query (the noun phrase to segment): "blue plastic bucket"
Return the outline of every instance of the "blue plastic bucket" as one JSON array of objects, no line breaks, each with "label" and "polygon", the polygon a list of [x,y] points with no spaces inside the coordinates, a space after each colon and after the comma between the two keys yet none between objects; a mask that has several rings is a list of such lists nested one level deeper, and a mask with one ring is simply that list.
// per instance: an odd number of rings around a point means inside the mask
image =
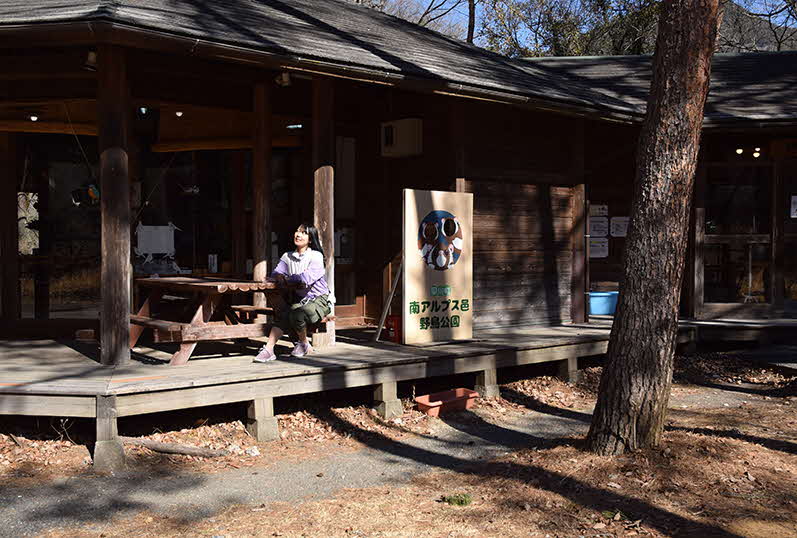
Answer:
[{"label": "blue plastic bucket", "polygon": [[610,292],[589,292],[589,311],[590,315],[614,315],[617,303],[618,295],[618,291],[614,291]]}]

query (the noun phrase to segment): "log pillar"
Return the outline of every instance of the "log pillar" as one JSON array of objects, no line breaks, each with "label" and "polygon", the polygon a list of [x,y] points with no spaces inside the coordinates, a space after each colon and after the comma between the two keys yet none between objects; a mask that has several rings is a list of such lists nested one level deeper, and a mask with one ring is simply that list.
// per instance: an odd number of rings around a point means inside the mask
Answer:
[{"label": "log pillar", "polygon": [[[318,230],[326,258],[326,279],[331,293],[334,297],[335,282],[334,219],[334,190],[335,134],[333,113],[334,105],[334,82],[328,78],[314,78],[313,83],[312,132],[312,158],[314,174],[314,224]],[[336,340],[333,327],[330,336],[331,344]]]},{"label": "log pillar", "polygon": [[573,183],[572,210],[572,226],[571,241],[572,253],[571,288],[571,318],[574,323],[583,323],[588,321],[588,307],[586,294],[589,289],[588,276],[588,264],[586,238],[587,232],[586,190],[584,182],[585,172],[584,120],[578,120],[571,135],[571,159],[570,176]]},{"label": "log pillar", "polygon": [[96,438],[93,453],[94,468],[96,472],[108,473],[123,470],[125,466],[125,456],[123,444],[118,434],[117,419],[116,396],[96,396]]},{"label": "log pillar", "polygon": [[248,433],[258,441],[272,441],[280,439],[277,419],[274,414],[274,406],[273,397],[267,397],[250,401],[248,405],[246,429]]},{"label": "log pillar", "polygon": [[[272,115],[271,84],[267,82],[259,82],[254,86],[253,105],[253,122],[252,179],[253,201],[253,280],[265,281],[271,269],[270,257],[271,249],[271,192],[272,188],[271,173],[272,131]],[[253,304],[260,307],[266,306],[265,294],[255,292]]]},{"label": "log pillar", "polygon": [[398,417],[403,416],[403,406],[397,395],[397,382],[387,382],[377,385],[374,391],[374,398],[377,412],[383,419],[387,420]]},{"label": "log pillar", "polygon": [[103,365],[120,365],[129,361],[129,324],[131,268],[130,257],[130,179],[128,161],[128,124],[130,112],[130,102],[124,50],[117,46],[101,45],[98,50],[97,76],[98,84],[98,125],[99,129],[102,256],[101,281],[102,306],[101,317],[101,361]]},{"label": "log pillar", "polygon": [[0,280],[2,288],[0,290],[0,319],[7,323],[20,318],[20,304],[18,238],[18,174],[16,145],[12,136],[7,133],[0,133],[0,203],[3,207],[0,211]]}]

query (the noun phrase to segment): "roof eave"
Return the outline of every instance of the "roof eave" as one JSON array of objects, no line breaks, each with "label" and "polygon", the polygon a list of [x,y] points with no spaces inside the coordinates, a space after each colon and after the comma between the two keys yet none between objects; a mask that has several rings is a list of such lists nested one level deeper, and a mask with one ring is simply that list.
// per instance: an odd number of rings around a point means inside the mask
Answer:
[{"label": "roof eave", "polygon": [[480,86],[412,76],[357,65],[314,58],[293,56],[161,31],[122,23],[101,17],[85,20],[0,26],[0,48],[19,48],[21,43],[25,43],[25,48],[99,44],[100,43],[193,56],[200,58],[230,62],[270,69],[302,71],[312,74],[346,78],[369,83],[389,85],[408,90],[495,102],[586,118],[625,123],[639,123],[643,116],[630,111],[550,99],[501,91]]}]

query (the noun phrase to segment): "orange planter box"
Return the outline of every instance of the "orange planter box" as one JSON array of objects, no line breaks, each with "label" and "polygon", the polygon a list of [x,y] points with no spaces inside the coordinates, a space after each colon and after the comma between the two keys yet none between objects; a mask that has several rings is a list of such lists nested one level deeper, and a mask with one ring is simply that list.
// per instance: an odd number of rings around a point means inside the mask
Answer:
[{"label": "orange planter box", "polygon": [[441,413],[471,409],[474,401],[480,395],[476,391],[464,388],[455,389],[416,397],[415,401],[418,406],[419,410],[430,416],[438,417]]}]

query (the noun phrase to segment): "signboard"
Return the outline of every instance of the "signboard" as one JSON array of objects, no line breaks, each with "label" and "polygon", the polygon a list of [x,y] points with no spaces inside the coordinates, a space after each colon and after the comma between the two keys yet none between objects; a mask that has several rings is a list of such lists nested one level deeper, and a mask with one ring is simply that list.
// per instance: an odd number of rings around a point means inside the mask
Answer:
[{"label": "signboard", "polygon": [[472,338],[473,298],[472,290],[473,258],[473,194],[465,193],[403,189],[403,255],[404,271],[402,309],[403,344],[413,344]]},{"label": "signboard", "polygon": [[626,237],[630,220],[630,217],[612,217],[610,223],[610,233],[612,237]]},{"label": "signboard", "polygon": [[589,230],[588,234],[592,237],[607,237],[609,230],[609,222],[607,217],[589,217]]},{"label": "signboard", "polygon": [[600,204],[589,204],[589,216],[608,216],[608,205]]},{"label": "signboard", "polygon": [[797,218],[797,196],[792,195],[794,196],[791,196],[791,210],[790,214],[791,218]]},{"label": "signboard", "polygon": [[607,258],[609,255],[609,240],[606,238],[589,238],[589,258]]}]

